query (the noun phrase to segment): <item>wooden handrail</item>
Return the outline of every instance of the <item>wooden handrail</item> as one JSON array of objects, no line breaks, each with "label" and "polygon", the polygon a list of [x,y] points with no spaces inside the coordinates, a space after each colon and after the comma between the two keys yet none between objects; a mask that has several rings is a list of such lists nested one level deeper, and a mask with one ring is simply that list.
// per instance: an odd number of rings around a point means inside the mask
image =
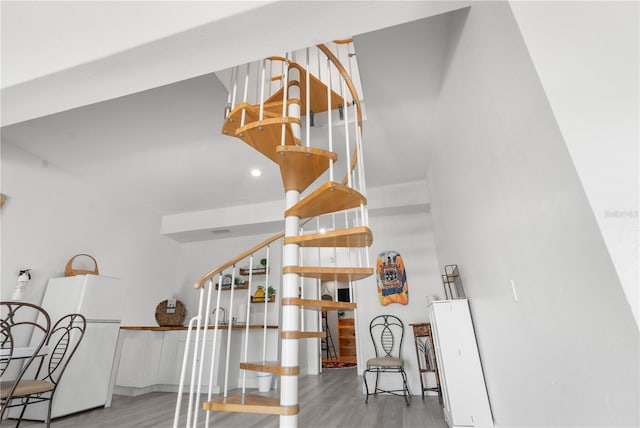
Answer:
[{"label": "wooden handrail", "polygon": [[203,286],[205,282],[209,280],[214,276],[220,273],[225,269],[233,265],[252,254],[284,236],[284,230],[269,238],[249,249],[212,270],[205,275],[198,279],[194,285],[194,289],[199,289]]},{"label": "wooden handrail", "polygon": [[[351,78],[337,57],[323,44],[316,45],[330,60],[334,65],[344,79],[346,84],[357,107],[357,119],[360,131],[362,134],[362,115],[361,106],[358,94]],[[348,181],[348,176],[355,167],[357,160],[358,152],[357,145],[354,148],[351,165],[349,166],[349,170],[343,179],[341,184],[346,184]],[[346,43],[348,42],[342,41],[340,41]]]},{"label": "wooden handrail", "polygon": [[362,115],[360,102],[359,97],[351,78],[341,63],[331,50],[323,44],[316,45],[331,61],[344,79],[350,92],[354,102],[357,106],[357,117],[358,123],[362,130]]}]

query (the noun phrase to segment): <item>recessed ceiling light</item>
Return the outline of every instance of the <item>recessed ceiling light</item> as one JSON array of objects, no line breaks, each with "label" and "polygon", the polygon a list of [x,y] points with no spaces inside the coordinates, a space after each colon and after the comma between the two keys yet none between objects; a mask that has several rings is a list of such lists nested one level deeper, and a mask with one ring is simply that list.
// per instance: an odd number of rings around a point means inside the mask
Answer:
[{"label": "recessed ceiling light", "polygon": [[251,169],[251,175],[255,177],[258,177],[262,175],[262,174],[261,170],[257,169],[253,169],[252,171]]}]

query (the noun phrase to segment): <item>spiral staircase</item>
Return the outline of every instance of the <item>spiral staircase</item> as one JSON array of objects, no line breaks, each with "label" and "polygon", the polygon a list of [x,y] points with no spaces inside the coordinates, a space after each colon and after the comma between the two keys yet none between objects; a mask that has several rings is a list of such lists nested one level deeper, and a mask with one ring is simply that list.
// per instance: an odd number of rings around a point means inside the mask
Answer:
[{"label": "spiral staircase", "polygon": [[[321,327],[309,332],[301,319],[307,311],[356,310],[356,303],[321,300],[319,291],[311,298],[305,297],[306,279],[315,280],[319,287],[323,281],[347,282],[353,290],[355,282],[373,275],[373,269],[367,265],[368,248],[372,243],[372,233],[368,226],[367,203],[362,154],[362,110],[355,86],[345,66],[338,57],[341,48],[347,52],[346,58],[352,58],[351,40],[334,42],[333,49],[323,44],[313,48],[317,61],[316,74],[311,71],[310,49],[300,55],[304,61],[294,61],[289,56],[268,58],[256,64],[256,86],[260,86],[260,95],[253,101],[248,100],[249,64],[242,83],[241,66],[233,70],[223,134],[240,139],[279,166],[286,200],[284,215],[285,230],[207,273],[194,286],[201,291],[201,309],[190,325],[198,341],[197,332],[210,324],[208,317],[211,297],[205,297],[204,288],[226,269],[234,266],[282,237],[282,269],[279,361],[244,361],[239,363],[241,370],[264,372],[279,376],[280,398],[248,393],[244,387],[236,393],[226,391],[215,397],[210,394],[199,409],[199,398],[190,396],[187,426],[197,426],[198,413],[204,409],[209,427],[209,412],[235,412],[280,415],[280,426],[296,427],[300,406],[298,402],[299,340],[324,338]],[[304,250],[319,249],[356,249],[358,256],[347,256],[348,263],[323,265],[318,257],[319,264],[305,265]],[[315,218],[317,225],[321,216],[333,216],[332,225],[337,212],[343,224],[326,231],[318,227],[305,231]],[[321,116],[325,118],[326,126],[321,138],[314,138],[312,122]],[[243,101],[236,102],[238,86],[244,86]],[[332,138],[336,128],[340,129],[339,143]],[[280,66],[281,74],[273,73],[273,64]],[[180,393],[174,426],[178,425]],[[338,162],[338,145],[345,159]],[[214,323],[214,335],[218,332],[217,317]],[[325,75],[323,81],[315,74]],[[270,88],[276,82],[276,91]]]}]

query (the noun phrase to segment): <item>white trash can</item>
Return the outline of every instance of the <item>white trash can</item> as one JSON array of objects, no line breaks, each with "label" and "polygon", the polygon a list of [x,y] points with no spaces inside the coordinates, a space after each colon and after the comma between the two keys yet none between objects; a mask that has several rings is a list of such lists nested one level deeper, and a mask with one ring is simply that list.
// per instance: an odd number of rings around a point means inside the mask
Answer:
[{"label": "white trash can", "polygon": [[258,390],[260,392],[266,392],[270,391],[272,382],[272,375],[271,373],[261,372],[257,372]]}]

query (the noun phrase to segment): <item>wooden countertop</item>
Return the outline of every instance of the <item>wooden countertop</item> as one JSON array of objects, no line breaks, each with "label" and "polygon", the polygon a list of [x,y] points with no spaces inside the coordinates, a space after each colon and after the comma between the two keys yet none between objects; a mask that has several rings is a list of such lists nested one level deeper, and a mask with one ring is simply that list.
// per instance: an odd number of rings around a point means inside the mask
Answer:
[{"label": "wooden countertop", "polygon": [[[139,331],[186,331],[188,328],[188,326],[121,326],[120,330]],[[236,324],[231,326],[232,330],[244,330],[247,326],[243,324]],[[251,324],[248,329],[262,329],[264,326],[261,324]],[[218,325],[219,329],[226,330],[230,327],[227,325]],[[267,325],[266,329],[276,329],[279,327],[276,325]],[[213,329],[213,326],[208,326],[208,329]]]}]

